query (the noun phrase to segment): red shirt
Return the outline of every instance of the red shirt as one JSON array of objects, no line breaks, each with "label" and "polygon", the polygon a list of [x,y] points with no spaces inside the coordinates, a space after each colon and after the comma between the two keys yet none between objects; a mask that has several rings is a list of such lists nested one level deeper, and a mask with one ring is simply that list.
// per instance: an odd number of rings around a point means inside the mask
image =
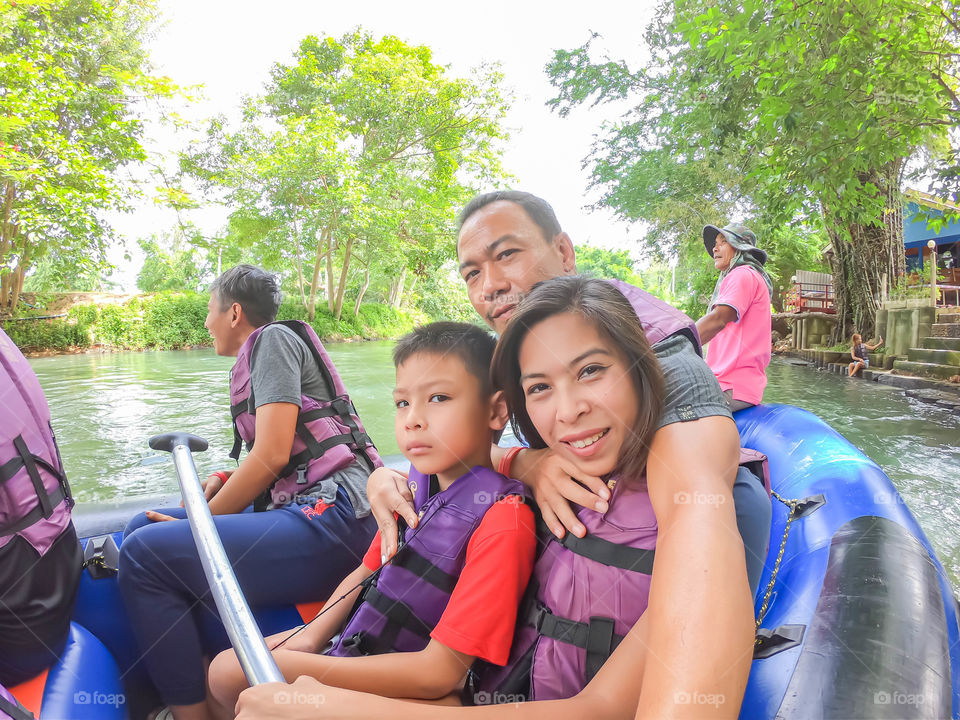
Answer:
[{"label": "red shirt", "polygon": [[[431,635],[434,640],[461,653],[480,658],[499,665],[506,665],[512,643],[519,604],[532,572],[536,547],[535,524],[532,510],[515,495],[496,502],[485,514],[467,545],[465,564],[445,610]],[[363,559],[365,567],[375,571],[380,565],[381,539],[379,530]]]}]

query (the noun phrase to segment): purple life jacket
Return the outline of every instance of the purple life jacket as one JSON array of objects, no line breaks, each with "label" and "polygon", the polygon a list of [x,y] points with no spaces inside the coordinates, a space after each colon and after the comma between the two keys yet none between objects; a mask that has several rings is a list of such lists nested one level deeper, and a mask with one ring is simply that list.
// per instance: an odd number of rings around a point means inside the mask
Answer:
[{"label": "purple life jacket", "polygon": [[[474,705],[570,698],[586,686],[647,608],[657,535],[657,524],[644,479],[634,483],[616,482],[606,515],[580,506],[576,514],[588,531],[582,540],[568,532],[560,541],[540,522],[537,534],[544,548],[537,560],[521,613],[508,664],[501,668],[482,661],[475,663],[469,689]],[[769,471],[766,455],[742,447],[739,461],[754,473],[770,492]]]},{"label": "purple life jacket", "polygon": [[701,344],[695,323],[686,314],[660,299],[634,286],[619,280],[613,279],[607,281],[621,292],[631,304],[641,324],[648,341],[652,347],[670,336],[679,335],[687,337],[693,344],[698,354],[702,354]]},{"label": "purple life jacket", "polygon": [[502,668],[482,661],[474,664],[474,704],[571,698],[588,683],[646,609],[658,529],[644,478],[634,482],[616,481],[606,515],[580,506],[576,513],[588,532],[582,540],[568,532],[560,541],[539,522],[538,535],[543,549],[536,562],[507,665]]},{"label": "purple life jacket", "polygon": [[[302,395],[290,460],[279,472],[275,481],[253,504],[256,510],[285,505],[353,462],[359,456],[365,459],[371,471],[383,464],[362,424],[333,363],[313,329],[302,321],[283,321],[259,327],[249,336],[240,349],[230,377],[231,414],[233,419],[235,441],[230,457],[238,461],[242,441],[249,452],[255,442],[255,407],[250,375],[250,358],[255,343],[263,329],[273,324],[283,325],[297,334],[310,351],[325,382],[331,401],[321,401]],[[329,488],[322,499],[332,503],[336,488]]]},{"label": "purple life jacket", "polygon": [[51,425],[49,408],[38,379],[24,356],[8,336],[0,328],[0,447],[0,547],[5,546],[16,534],[28,541],[42,557],[70,523],[73,501]]},{"label": "purple life jacket", "polygon": [[407,482],[414,496],[414,507],[420,519],[417,529],[407,529],[404,535],[405,544],[391,561],[381,569],[375,583],[368,586],[356,611],[348,622],[337,643],[326,654],[336,656],[351,656],[420,651],[429,643],[431,633],[445,609],[465,563],[468,544],[488,509],[500,499],[512,495],[524,499],[530,496],[525,485],[486,468],[475,467],[452,483],[447,489],[429,497],[430,478],[411,468]]}]

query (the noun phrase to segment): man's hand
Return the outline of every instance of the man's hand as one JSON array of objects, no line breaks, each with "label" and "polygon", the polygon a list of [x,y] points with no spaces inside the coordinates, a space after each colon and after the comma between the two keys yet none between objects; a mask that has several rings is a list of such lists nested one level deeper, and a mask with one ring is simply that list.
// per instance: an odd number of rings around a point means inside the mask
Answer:
[{"label": "man's hand", "polygon": [[[202,486],[205,499],[209,502],[220,490],[224,486],[224,482],[217,474],[210,474],[202,482]],[[222,472],[228,477],[233,474],[233,470],[227,470]]]},{"label": "man's hand", "polygon": [[513,459],[512,475],[530,487],[546,524],[559,539],[568,530],[580,538],[586,534],[586,530],[571,507],[572,503],[604,513],[608,509],[609,489],[601,478],[583,473],[574,465],[549,449],[524,449]]},{"label": "man's hand", "polygon": [[395,513],[402,517],[410,528],[416,527],[418,518],[413,506],[413,496],[407,484],[407,474],[384,467],[375,470],[368,479],[367,488],[368,498],[381,535],[381,561],[384,562],[396,553],[398,545],[398,531]]}]

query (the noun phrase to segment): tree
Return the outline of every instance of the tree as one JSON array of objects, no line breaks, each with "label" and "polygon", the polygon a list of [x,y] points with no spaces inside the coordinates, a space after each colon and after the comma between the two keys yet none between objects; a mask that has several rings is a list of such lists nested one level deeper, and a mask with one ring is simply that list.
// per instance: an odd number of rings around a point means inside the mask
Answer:
[{"label": "tree", "polygon": [[952,157],[949,130],[957,118],[958,0],[873,2],[869,0],[749,0],[745,2],[676,0],[665,3],[646,35],[653,57],[636,72],[624,61],[595,61],[590,42],[573,51],[558,51],[547,69],[559,93],[553,104],[563,113],[582,103],[632,101],[618,122],[609,123],[592,151],[593,183],[604,191],[603,199],[625,218],[643,218],[654,224],[654,240],[674,246],[705,222],[737,214],[768,228],[800,224],[823,228],[830,242],[839,316],[837,335],[846,335],[852,326],[869,334],[884,288],[904,269],[901,190],[911,159],[924,171],[934,161]]},{"label": "tree", "polygon": [[184,158],[183,170],[200,178],[207,193],[219,190],[231,211],[228,241],[247,243],[270,260],[269,266],[296,274],[302,302],[312,320],[317,295],[325,287],[329,309],[339,320],[348,288],[356,287],[354,314],[370,285],[389,278],[391,302],[398,305],[409,274],[424,278],[426,260],[439,264],[453,255],[453,221],[455,210],[473,194],[475,181],[492,182],[503,175],[500,166],[501,142],[506,136],[500,125],[506,110],[498,73],[491,70],[467,79],[449,77],[445,69],[433,63],[429,48],[409,45],[391,36],[377,40],[358,30],[339,39],[308,37],[302,41],[291,65],[275,65],[264,95],[246,102],[241,126],[232,130],[221,120],[212,124],[206,143]]},{"label": "tree", "polygon": [[205,243],[196,228],[188,227],[178,228],[171,234],[140,239],[138,243],[145,254],[144,262],[137,277],[137,287],[144,292],[156,292],[168,290],[179,291],[198,291],[206,277],[211,274],[211,268],[199,248],[204,247]]},{"label": "tree", "polygon": [[618,279],[631,284],[641,285],[640,277],[636,273],[633,261],[628,251],[616,251],[585,245],[581,245],[576,252],[576,262],[578,272],[596,277],[608,279]]},{"label": "tree", "polygon": [[144,160],[142,121],[136,112],[136,105],[146,99],[164,97],[175,92],[169,81],[146,74],[146,53],[142,43],[155,14],[151,0],[28,0],[4,3],[0,12],[0,309],[14,308],[29,267],[46,257],[49,262],[70,264],[83,257],[85,262],[101,265],[109,230],[101,215],[105,209],[124,207],[130,192],[116,174],[124,164]]}]

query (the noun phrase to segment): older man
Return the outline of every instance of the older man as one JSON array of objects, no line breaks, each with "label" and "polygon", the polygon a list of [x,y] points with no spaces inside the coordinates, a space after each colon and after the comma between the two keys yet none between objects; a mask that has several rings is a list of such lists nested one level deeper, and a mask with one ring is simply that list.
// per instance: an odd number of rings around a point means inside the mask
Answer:
[{"label": "older man", "polygon": [[765,370],[771,359],[771,308],[772,282],[763,267],[767,259],[767,253],[758,247],[755,234],[744,225],[729,225],[723,228],[707,225],[703,230],[704,245],[720,274],[705,315],[696,322],[702,343],[709,343],[706,361],[717,377],[732,412],[759,404],[767,382]]}]

